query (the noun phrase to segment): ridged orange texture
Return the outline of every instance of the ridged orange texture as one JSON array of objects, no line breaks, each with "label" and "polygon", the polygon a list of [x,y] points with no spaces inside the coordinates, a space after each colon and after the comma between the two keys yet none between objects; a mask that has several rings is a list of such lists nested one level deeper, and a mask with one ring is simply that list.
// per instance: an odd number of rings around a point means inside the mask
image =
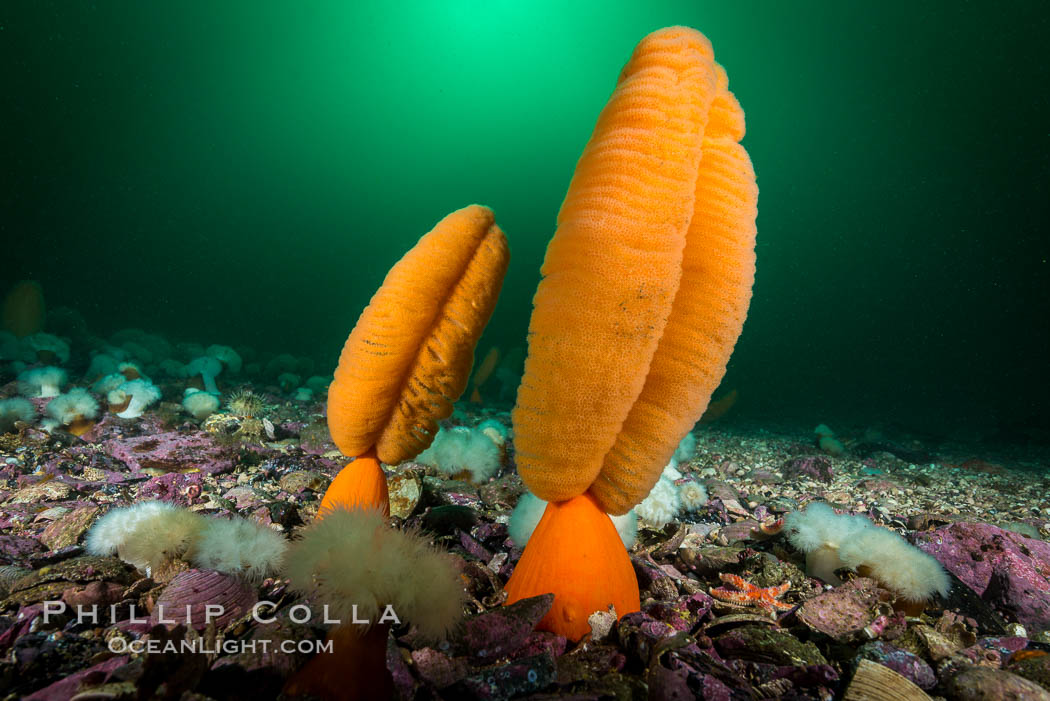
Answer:
[{"label": "ridged orange texture", "polygon": [[430,444],[437,429],[437,422],[451,414],[453,403],[465,389],[477,341],[493,311],[510,257],[506,240],[488,208],[475,204],[449,214],[392,268],[346,340],[328,397],[328,424],[333,440],[344,454],[357,456],[374,446],[380,460],[391,465],[413,458]]},{"label": "ridged orange texture", "polygon": [[637,45],[579,161],[558,218],[558,228],[548,248],[530,322],[529,351],[513,417],[518,469],[531,492],[548,501],[561,501],[581,494],[594,482],[643,388],[680,284],[687,229],[692,218],[705,129],[719,87],[711,45],[698,31],[674,26],[649,35]]},{"label": "ridged orange texture", "polygon": [[624,514],[649,494],[682,437],[699,421],[725,373],[726,366],[745,321],[754,280],[757,203],[758,191],[752,164],[744,148],[737,142],[744,136],[744,115],[734,96],[728,90],[728,79],[719,65],[718,94],[713,103],[703,142],[703,154],[697,179],[694,211],[686,238],[681,280],[667,323],[648,370],[643,390],[633,406],[590,491],[610,514]]}]

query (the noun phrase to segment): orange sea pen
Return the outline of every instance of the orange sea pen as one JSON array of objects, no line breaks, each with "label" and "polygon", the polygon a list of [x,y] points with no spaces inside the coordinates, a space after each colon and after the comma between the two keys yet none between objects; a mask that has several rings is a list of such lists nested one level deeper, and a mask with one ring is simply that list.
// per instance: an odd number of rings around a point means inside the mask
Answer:
[{"label": "orange sea pen", "polygon": [[[507,586],[509,602],[553,590],[556,602],[539,626],[577,640],[588,631],[587,614],[613,604],[619,616],[639,608],[637,584],[628,557],[613,530],[590,522],[625,513],[648,494],[681,438],[700,417],[721,377],[746,315],[753,278],[757,188],[748,156],[738,142],[744,131],[743,115],[706,38],[690,28],[672,27],[653,32],[639,43],[582,154],[558,218],[558,228],[547,250],[530,325],[529,352],[513,418],[519,472],[532,493],[550,502]],[[585,591],[594,582],[610,583],[597,599]],[[586,552],[603,552],[581,566],[578,559]],[[594,508],[568,508],[560,502],[580,504],[593,501]]]},{"label": "orange sea pen", "polygon": [[3,328],[20,338],[42,331],[44,326],[46,311],[45,303],[41,285],[35,281],[25,280],[17,283],[13,286],[4,299],[2,311],[2,318]]},{"label": "orange sea pen", "polygon": [[332,439],[345,455],[358,456],[336,476],[323,498],[319,515],[337,506],[377,508],[389,514],[386,480],[379,463],[397,464],[416,456],[430,444],[441,420],[451,414],[454,403],[465,389],[473,358],[474,348],[495,306],[510,257],[506,240],[488,208],[474,204],[447,215],[391,269],[345,342],[328,394],[327,420]]},{"label": "orange sea pen", "polygon": [[481,363],[475,371],[472,380],[473,389],[470,399],[471,403],[481,403],[480,386],[486,382],[497,366],[500,358],[499,347],[493,346],[489,350]]},{"label": "orange sea pen", "polygon": [[739,397],[739,391],[735,388],[722,396],[718,399],[710,401],[708,405],[700,419],[700,423],[710,423],[718,420],[732,409]]}]

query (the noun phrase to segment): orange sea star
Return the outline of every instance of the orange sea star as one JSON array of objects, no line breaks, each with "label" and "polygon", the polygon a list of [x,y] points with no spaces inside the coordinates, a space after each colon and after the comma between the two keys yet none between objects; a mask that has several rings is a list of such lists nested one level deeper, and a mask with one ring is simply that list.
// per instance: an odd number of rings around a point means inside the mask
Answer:
[{"label": "orange sea star", "polygon": [[764,588],[758,587],[736,575],[722,573],[720,577],[722,581],[735,587],[737,591],[724,588],[712,588],[709,593],[716,598],[734,605],[749,607],[757,607],[772,614],[778,610],[787,610],[793,608],[793,604],[777,600],[786,593],[790,587],[790,583],[786,582],[776,586]]}]

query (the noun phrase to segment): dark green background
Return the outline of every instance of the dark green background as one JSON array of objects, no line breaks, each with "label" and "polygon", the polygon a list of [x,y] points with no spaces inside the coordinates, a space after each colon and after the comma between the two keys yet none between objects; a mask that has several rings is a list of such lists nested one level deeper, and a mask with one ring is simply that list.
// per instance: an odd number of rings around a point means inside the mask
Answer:
[{"label": "dark green background", "polygon": [[740,388],[739,417],[837,422],[881,421],[973,430],[1011,423],[1046,426],[1048,329],[1048,20],[1044,3],[1030,2],[513,2],[502,0],[409,2],[31,2],[0,4],[3,282],[29,277],[42,281],[49,304],[77,307],[99,333],[134,325],[179,338],[309,354],[331,367],[345,335],[390,265],[445,213],[474,201],[492,206],[512,245],[512,262],[500,304],[482,347],[522,345],[538,268],[572,170],[624,62],[641,36],[664,25],[687,23],[708,35],[748,118],[746,139],[760,184],[758,273],[751,313],[724,386]]}]

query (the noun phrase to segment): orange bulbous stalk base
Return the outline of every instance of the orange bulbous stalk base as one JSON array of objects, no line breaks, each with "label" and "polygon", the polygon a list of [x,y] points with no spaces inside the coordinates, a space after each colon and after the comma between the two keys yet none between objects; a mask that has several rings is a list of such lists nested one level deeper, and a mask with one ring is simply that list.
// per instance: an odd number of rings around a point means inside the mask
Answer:
[{"label": "orange bulbous stalk base", "polygon": [[341,470],[326,491],[318,511],[317,518],[322,518],[327,513],[337,508],[350,509],[374,509],[382,512],[385,517],[389,517],[389,496],[386,478],[376,454],[374,448],[360,455]]},{"label": "orange bulbous stalk base", "polygon": [[291,696],[308,695],[326,700],[359,701],[368,701],[372,699],[388,699],[394,697],[393,681],[386,662],[387,640],[390,624],[377,624],[365,629],[358,625],[344,624],[331,628],[325,640],[332,644],[331,651],[318,653],[288,679],[283,692]]},{"label": "orange bulbous stalk base", "polygon": [[611,520],[588,492],[566,501],[549,503],[505,588],[508,594],[507,604],[529,597],[552,592],[556,595],[552,607],[537,626],[537,630],[547,630],[576,641],[591,631],[587,618],[595,611],[605,611],[612,604],[618,617],[641,609],[637,579],[625,547]]}]

